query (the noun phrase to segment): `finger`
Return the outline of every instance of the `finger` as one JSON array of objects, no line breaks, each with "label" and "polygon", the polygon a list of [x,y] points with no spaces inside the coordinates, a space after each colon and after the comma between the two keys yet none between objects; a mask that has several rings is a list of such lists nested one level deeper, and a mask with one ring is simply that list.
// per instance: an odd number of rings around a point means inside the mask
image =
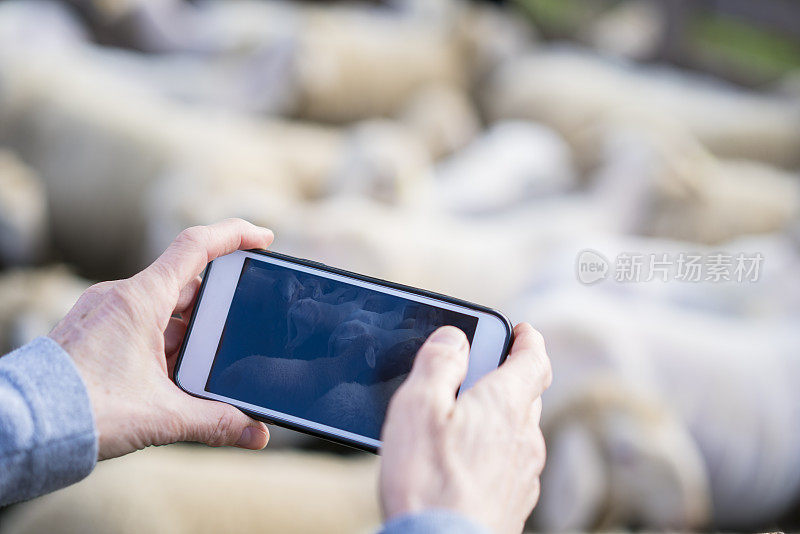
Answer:
[{"label": "finger", "polygon": [[535,446],[540,438],[541,434],[539,423],[541,414],[541,397],[538,397],[524,412],[524,418],[520,419],[517,427],[513,427],[513,431],[520,437],[520,443],[527,449]]},{"label": "finger", "polygon": [[541,487],[541,483],[539,477],[535,477],[528,486],[527,489],[525,501],[525,508],[526,516],[529,516],[535,507],[539,499],[540,495]]},{"label": "finger", "polygon": [[487,388],[503,392],[504,397],[511,407],[518,407],[527,411],[530,405],[548,388],[552,381],[552,371],[541,334],[530,325],[526,323],[521,323],[515,327],[514,332],[515,338],[510,352],[505,362],[495,371],[487,375],[476,383],[473,389]]},{"label": "finger", "polygon": [[531,406],[528,416],[528,420],[530,425],[538,427],[540,423],[541,416],[542,410],[542,398],[538,396],[534,401]]},{"label": "finger", "polygon": [[187,324],[183,319],[171,316],[164,334],[165,346],[165,354],[170,355],[176,352],[180,347],[184,339],[187,328]]},{"label": "finger", "polygon": [[465,334],[457,328],[452,326],[443,326],[433,332],[419,350],[415,358],[413,366],[408,378],[403,386],[403,393],[414,395],[419,394],[426,397],[433,397],[439,400],[441,406],[451,406],[455,401],[455,395],[466,374],[468,361],[469,345]]},{"label": "finger", "polygon": [[524,471],[520,472],[521,481],[529,487],[528,507],[532,508],[538,499],[539,492],[538,481],[546,463],[546,447],[545,440],[539,425],[541,410],[541,396],[535,400],[530,410],[522,433],[523,437],[521,455],[524,465]]},{"label": "finger", "polygon": [[520,434],[525,437],[523,440],[531,457],[532,467],[534,467],[534,474],[538,477],[544,465],[545,455],[546,450],[545,448],[543,435],[540,426],[541,411],[542,407],[541,397],[538,397],[529,408],[527,415],[522,424],[524,425]]},{"label": "finger", "polygon": [[141,274],[161,279],[178,291],[190,284],[205,268],[209,262],[221,256],[240,250],[269,247],[274,237],[270,230],[256,226],[241,219],[227,219],[209,226],[196,226],[184,230],[158,259]]},{"label": "finger", "polygon": [[197,294],[202,283],[202,277],[197,276],[181,289],[177,304],[175,308],[174,313],[184,314],[186,312],[191,308],[195,301]]},{"label": "finger", "polygon": [[265,424],[252,419],[233,406],[219,402],[206,400],[182,395],[182,401],[186,406],[182,412],[185,418],[183,439],[204,443],[211,446],[234,446],[242,448],[257,450],[263,449],[267,445],[269,438],[269,432]]},{"label": "finger", "polygon": [[531,442],[530,447],[532,451],[532,463],[537,477],[540,476],[546,463],[547,452],[546,443],[542,432],[537,425],[535,435]]}]

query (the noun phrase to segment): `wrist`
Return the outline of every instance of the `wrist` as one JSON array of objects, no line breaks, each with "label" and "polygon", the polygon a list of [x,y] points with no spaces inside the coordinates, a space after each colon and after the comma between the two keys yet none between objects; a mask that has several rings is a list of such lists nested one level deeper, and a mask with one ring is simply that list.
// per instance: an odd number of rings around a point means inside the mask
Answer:
[{"label": "wrist", "polygon": [[59,345],[72,362],[83,384],[88,398],[97,441],[97,459],[101,460],[118,456],[122,453],[114,453],[117,448],[115,444],[121,435],[130,434],[136,419],[128,411],[120,409],[120,402],[119,395],[114,395],[108,384],[98,378],[92,366],[94,360],[85,355],[96,354],[100,347],[92,347],[91,339],[87,339],[84,329],[78,327],[72,328],[66,327],[61,329],[58,325],[47,337]]},{"label": "wrist", "polygon": [[383,533],[418,531],[433,532],[445,534],[488,534],[492,531],[474,518],[453,509],[438,507],[430,507],[415,512],[405,513],[387,519],[384,526]]},{"label": "wrist", "polygon": [[386,522],[393,522],[403,518],[434,514],[451,514],[461,517],[468,518],[478,524],[483,524],[476,510],[461,506],[456,503],[446,502],[442,499],[412,498],[400,498],[398,499],[392,499],[388,502],[384,501],[383,506],[383,514]]}]

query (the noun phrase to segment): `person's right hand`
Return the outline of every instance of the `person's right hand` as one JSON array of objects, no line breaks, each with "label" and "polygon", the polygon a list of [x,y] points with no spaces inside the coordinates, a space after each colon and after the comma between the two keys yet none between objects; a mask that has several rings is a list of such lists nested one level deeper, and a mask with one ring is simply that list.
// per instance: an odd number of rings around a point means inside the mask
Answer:
[{"label": "person's right hand", "polygon": [[507,360],[496,370],[484,377],[456,399],[455,395],[466,374],[469,348],[466,336],[454,327],[443,327],[434,332],[418,352],[410,375],[392,398],[382,436],[381,500],[386,519],[430,509],[449,509],[470,518],[498,533],[520,532],[539,497],[539,477],[545,462],[545,444],[539,425],[542,392],[551,384],[551,369],[541,334],[524,322],[515,328],[515,340]]}]

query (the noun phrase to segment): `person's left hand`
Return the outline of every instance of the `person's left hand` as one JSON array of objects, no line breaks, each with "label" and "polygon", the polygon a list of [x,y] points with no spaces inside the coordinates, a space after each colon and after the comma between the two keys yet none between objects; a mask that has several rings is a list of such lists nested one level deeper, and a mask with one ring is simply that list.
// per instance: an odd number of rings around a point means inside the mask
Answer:
[{"label": "person's left hand", "polygon": [[180,390],[170,379],[200,282],[199,275],[211,260],[240,249],[265,248],[274,240],[272,232],[238,219],[230,219],[210,226],[189,228],[183,232],[157,260],[143,271],[128,279],[94,285],[85,292],[73,308],[49,335],[72,357],[87,387],[99,435],[99,459],[121,456],[147,446],[166,444],[178,441],[199,441],[213,446],[232,445],[250,449],[263,449],[270,437],[264,424],[251,419],[235,407],[223,403],[195,398]]}]

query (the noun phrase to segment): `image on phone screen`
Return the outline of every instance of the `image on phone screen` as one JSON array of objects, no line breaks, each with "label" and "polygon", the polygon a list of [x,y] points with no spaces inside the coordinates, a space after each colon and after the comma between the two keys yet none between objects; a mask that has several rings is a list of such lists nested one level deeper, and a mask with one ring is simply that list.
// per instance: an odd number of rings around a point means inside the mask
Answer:
[{"label": "image on phone screen", "polygon": [[206,391],[268,408],[278,412],[316,422],[378,440],[390,398],[410,371],[414,356],[428,335],[441,325],[452,325],[461,329],[472,343],[478,321],[476,317],[387,294],[367,288],[247,258],[244,263],[206,385]]}]

